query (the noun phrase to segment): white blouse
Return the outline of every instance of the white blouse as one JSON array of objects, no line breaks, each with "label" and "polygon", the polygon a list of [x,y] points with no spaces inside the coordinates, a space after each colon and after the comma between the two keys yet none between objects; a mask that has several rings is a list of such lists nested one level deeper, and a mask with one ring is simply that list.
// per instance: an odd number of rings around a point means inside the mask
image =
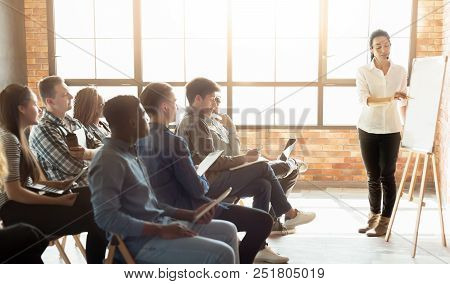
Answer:
[{"label": "white blouse", "polygon": [[399,106],[407,106],[407,100],[395,100],[386,105],[378,106],[368,106],[367,101],[369,97],[374,97],[378,98],[394,96],[395,92],[406,92],[407,82],[407,72],[402,66],[391,63],[388,71],[385,76],[383,71],[375,67],[373,60],[370,64],[363,66],[359,68],[356,77],[356,83],[359,99],[362,109],[357,126],[360,129],[366,132],[374,134],[386,134],[400,132],[402,127],[399,110]]}]

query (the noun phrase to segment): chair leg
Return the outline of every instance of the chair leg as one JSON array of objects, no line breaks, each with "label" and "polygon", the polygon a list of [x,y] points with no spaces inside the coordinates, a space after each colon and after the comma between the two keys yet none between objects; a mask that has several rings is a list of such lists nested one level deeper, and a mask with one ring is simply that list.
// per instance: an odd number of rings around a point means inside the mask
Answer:
[{"label": "chair leg", "polygon": [[122,239],[118,238],[118,242],[119,244],[118,246],[119,250],[124,258],[124,259],[127,264],[134,264],[136,263],[133,257],[126,246]]},{"label": "chair leg", "polygon": [[105,264],[113,264],[114,262],[114,257],[116,250],[116,245],[109,245],[108,248],[108,254],[106,259],[105,260]]},{"label": "chair leg", "polygon": [[63,249],[65,249],[67,238],[67,236],[63,236],[62,239],[61,245]]},{"label": "chair leg", "polygon": [[[71,263],[65,251],[63,245],[58,241],[60,240],[54,240],[54,243],[57,248],[59,252],[60,256],[66,264],[71,264]],[[64,240],[63,241],[64,243]]]},{"label": "chair leg", "polygon": [[76,247],[79,249],[85,259],[86,260],[87,260],[86,255],[86,251],[82,244],[80,239],[80,235],[73,235],[73,239],[74,237]]}]

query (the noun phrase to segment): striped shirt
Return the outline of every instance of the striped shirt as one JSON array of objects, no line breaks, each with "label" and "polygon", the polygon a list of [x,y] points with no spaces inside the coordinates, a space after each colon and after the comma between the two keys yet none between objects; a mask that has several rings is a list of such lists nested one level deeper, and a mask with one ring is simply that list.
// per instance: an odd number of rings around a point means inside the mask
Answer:
[{"label": "striped shirt", "polygon": [[[7,177],[5,178],[5,182],[11,182],[15,181],[20,180],[20,167],[21,147],[19,139],[13,134],[7,130],[0,128],[0,141],[3,145],[9,173]],[[0,189],[0,209],[8,200],[6,193],[3,189]],[[29,176],[26,181],[25,185],[30,185],[33,183],[31,178]]]},{"label": "striped shirt", "polygon": [[[68,131],[73,132],[83,128],[88,146],[95,144],[102,145],[99,141],[93,137],[79,121],[67,115],[65,116],[64,121],[45,110],[44,115],[37,126],[32,128],[29,140],[31,149],[36,156],[48,180],[64,180],[72,178],[80,172],[84,166],[88,166],[88,162],[71,156],[65,138],[65,125],[69,126]],[[77,182],[79,186],[87,186],[87,171]]]}]

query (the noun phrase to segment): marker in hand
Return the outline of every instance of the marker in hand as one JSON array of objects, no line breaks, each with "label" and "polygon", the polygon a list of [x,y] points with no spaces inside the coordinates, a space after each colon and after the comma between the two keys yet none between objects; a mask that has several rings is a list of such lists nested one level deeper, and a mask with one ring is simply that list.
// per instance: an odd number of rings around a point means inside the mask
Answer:
[{"label": "marker in hand", "polygon": [[414,98],[407,95],[406,93],[402,92],[396,92],[394,95],[394,99],[405,99],[409,100],[410,99],[414,99]]}]

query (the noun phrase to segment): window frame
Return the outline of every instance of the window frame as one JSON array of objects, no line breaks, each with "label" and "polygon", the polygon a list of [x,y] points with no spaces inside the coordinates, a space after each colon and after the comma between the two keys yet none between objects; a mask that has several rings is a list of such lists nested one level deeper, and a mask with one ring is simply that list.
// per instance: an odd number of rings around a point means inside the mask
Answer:
[{"label": "window frame", "polygon": [[[232,43],[233,39],[231,29],[232,25],[231,14],[231,0],[227,0],[227,81],[217,82],[219,85],[227,87],[227,100],[228,115],[232,116],[232,98],[233,87],[302,87],[306,86],[311,87],[317,87],[317,99],[318,103],[317,118],[317,125],[306,125],[302,126],[288,125],[281,126],[273,125],[238,125],[238,129],[354,129],[355,126],[332,126],[323,124],[324,98],[324,87],[337,86],[335,87],[348,86],[356,86],[356,79],[328,79],[326,75],[327,71],[328,17],[328,0],[320,0],[319,9],[319,21],[318,38],[319,42],[317,82],[246,82],[232,81]],[[86,86],[90,85],[101,86],[136,86],[139,94],[142,90],[149,82],[143,81],[141,20],[141,0],[133,0],[133,31],[134,53],[134,78],[124,79],[65,79],[66,83],[70,86]],[[56,75],[56,62],[55,45],[56,39],[54,29],[54,0],[47,0],[48,49],[49,75]],[[411,21],[409,49],[408,74],[410,74],[413,59],[416,53],[417,27],[416,23],[418,6],[418,0],[409,0],[412,2],[411,11]],[[166,82],[175,87],[183,86],[188,82]]]}]

